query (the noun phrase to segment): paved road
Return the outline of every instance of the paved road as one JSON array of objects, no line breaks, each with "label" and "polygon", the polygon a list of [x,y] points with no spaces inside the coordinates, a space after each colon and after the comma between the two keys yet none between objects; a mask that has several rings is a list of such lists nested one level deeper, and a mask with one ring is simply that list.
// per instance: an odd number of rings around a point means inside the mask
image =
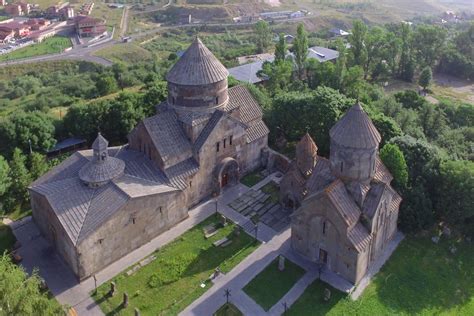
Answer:
[{"label": "paved road", "polygon": [[81,60],[93,62],[101,64],[105,66],[109,66],[113,64],[112,62],[106,59],[93,55],[94,52],[109,46],[122,44],[112,39],[108,39],[88,47],[82,46],[75,46],[77,47],[67,52],[56,54],[45,55],[22,59],[4,62],[0,62],[0,67],[12,65],[29,63],[46,61],[69,60]]}]

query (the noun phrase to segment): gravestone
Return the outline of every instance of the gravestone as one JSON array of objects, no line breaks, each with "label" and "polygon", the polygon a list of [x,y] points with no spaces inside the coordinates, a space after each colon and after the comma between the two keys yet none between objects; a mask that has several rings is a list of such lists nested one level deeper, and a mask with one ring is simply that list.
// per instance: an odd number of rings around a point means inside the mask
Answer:
[{"label": "gravestone", "polygon": [[116,286],[115,282],[112,281],[110,284],[110,287],[109,296],[113,297],[116,293]]},{"label": "gravestone", "polygon": [[324,301],[326,302],[330,300],[331,296],[331,291],[327,288],[325,288],[324,293]]},{"label": "gravestone", "polygon": [[240,226],[235,226],[234,230],[234,234],[237,236],[241,235],[240,234]]},{"label": "gravestone", "polygon": [[284,258],[281,254],[279,257],[278,266],[279,271],[283,271],[285,268],[285,256]]},{"label": "gravestone", "polygon": [[227,218],[223,215],[221,215],[221,222],[222,226],[225,226],[223,227],[227,226]]},{"label": "gravestone", "polygon": [[134,316],[140,316],[140,312],[138,308],[135,308],[134,311]]},{"label": "gravestone", "polygon": [[128,307],[129,303],[129,298],[127,293],[124,293],[123,296],[123,303],[122,303],[124,308]]}]

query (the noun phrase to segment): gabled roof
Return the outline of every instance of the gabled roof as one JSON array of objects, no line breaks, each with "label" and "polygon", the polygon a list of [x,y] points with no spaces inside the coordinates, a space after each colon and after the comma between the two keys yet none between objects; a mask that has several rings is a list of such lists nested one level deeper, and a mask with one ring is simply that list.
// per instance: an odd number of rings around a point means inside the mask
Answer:
[{"label": "gabled roof", "polygon": [[296,162],[298,167],[303,174],[308,175],[312,173],[314,167],[313,163],[316,162],[317,152],[318,149],[315,143],[307,132],[301,139],[296,146]]},{"label": "gabled roof", "polygon": [[270,132],[268,128],[262,120],[259,120],[257,123],[252,125],[246,129],[246,131],[247,137],[245,142],[250,143],[265,136],[269,134],[269,132]]},{"label": "gabled roof", "polygon": [[357,251],[360,252],[364,251],[369,244],[372,238],[372,236],[364,226],[364,225],[359,222],[348,232],[347,236],[349,240],[354,246]]},{"label": "gabled roof", "polygon": [[212,115],[206,125],[197,138],[194,144],[195,151],[199,151],[205,143],[211,133],[217,125],[221,118],[224,116],[225,112],[218,110],[216,110]]},{"label": "gabled roof", "polygon": [[359,208],[349,194],[346,189],[344,184],[341,180],[337,179],[324,190],[325,193],[345,222],[351,228],[359,219],[361,213]]},{"label": "gabled roof", "polygon": [[342,118],[331,128],[330,133],[331,140],[338,144],[346,147],[366,149],[377,147],[381,141],[381,137],[371,120],[365,112],[358,101],[354,106],[350,108]]},{"label": "gabled roof", "polygon": [[168,167],[179,161],[174,161],[178,157],[183,157],[186,159],[192,156],[191,145],[179,123],[175,112],[171,110],[164,111],[143,120],[144,125],[163,161],[165,167]]},{"label": "gabled roof", "polygon": [[222,64],[202,42],[199,38],[196,38],[180,59],[176,63],[169,72],[166,77],[167,82],[183,85],[204,85],[218,82],[224,80],[228,77],[229,73],[225,67]]},{"label": "gabled roof", "polygon": [[108,141],[102,136],[100,132],[99,132],[91,147],[92,149],[101,151],[107,149],[108,145]]}]

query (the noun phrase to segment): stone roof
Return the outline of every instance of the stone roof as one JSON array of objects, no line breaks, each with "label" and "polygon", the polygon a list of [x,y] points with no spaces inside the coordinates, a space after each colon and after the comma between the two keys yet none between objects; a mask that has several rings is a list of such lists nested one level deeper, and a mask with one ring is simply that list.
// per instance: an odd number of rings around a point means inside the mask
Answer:
[{"label": "stone roof", "polygon": [[150,136],[166,168],[178,162],[177,159],[181,161],[192,156],[192,150],[191,145],[178,121],[176,113],[170,109],[159,113],[151,117],[149,117],[143,120],[144,125]]},{"label": "stone roof", "polygon": [[31,190],[45,196],[71,241],[74,245],[78,244],[93,232],[126,204],[129,199],[147,195],[178,191],[185,188],[187,184],[185,179],[188,174],[196,170],[197,164],[186,161],[178,166],[178,171],[171,170],[167,176],[153,162],[140,152],[129,149],[126,147],[108,148],[109,157],[118,159],[124,162],[125,166],[123,175],[97,188],[86,186],[79,177],[80,170],[90,162],[94,157],[92,150],[79,151],[75,153],[58,166],[30,185]]},{"label": "stone roof", "polygon": [[224,116],[225,112],[218,110],[216,110],[212,115],[206,125],[197,138],[194,144],[195,151],[199,151],[205,143],[211,133],[217,125],[221,118]]},{"label": "stone roof", "polygon": [[377,147],[381,141],[381,137],[371,120],[365,112],[359,102],[352,106],[341,119],[331,128],[330,133],[331,140],[338,144],[346,147],[366,149]]},{"label": "stone roof", "polygon": [[199,38],[196,38],[180,59],[176,63],[169,72],[166,77],[167,82],[183,85],[204,85],[219,82],[226,79],[230,73],[227,70],[222,64],[202,42]]},{"label": "stone roof", "polygon": [[377,154],[376,161],[376,172],[374,176],[374,180],[382,182],[388,184],[393,180],[393,177],[389,171],[383,163],[378,155]]},{"label": "stone roof", "polygon": [[307,176],[311,174],[313,170],[315,159],[317,156],[317,151],[318,149],[315,143],[307,132],[296,145],[296,160],[298,167],[303,174]]},{"label": "stone roof", "polygon": [[358,221],[361,213],[360,210],[354,201],[348,193],[344,184],[341,180],[337,179],[327,187],[324,191],[327,196],[330,200],[348,226],[351,227],[355,225]]},{"label": "stone roof", "polygon": [[256,124],[252,125],[248,128],[246,130],[247,137],[246,140],[247,143],[250,143],[265,136],[269,134],[269,130],[265,123],[261,120],[259,120]]},{"label": "stone roof", "polygon": [[323,157],[318,156],[316,164],[310,177],[307,182],[307,187],[310,193],[315,193],[321,191],[336,179],[332,173],[330,167],[330,161]]},{"label": "stone roof", "polygon": [[263,112],[260,106],[246,86],[239,85],[241,86],[236,86],[228,90],[229,96],[229,101],[226,107],[226,111],[228,111],[235,108],[240,107],[240,119],[243,123],[251,125],[252,122],[257,121],[262,119]]},{"label": "stone roof", "polygon": [[100,132],[99,132],[91,147],[92,149],[97,150],[103,150],[107,149],[108,145],[108,141],[102,136]]},{"label": "stone roof", "polygon": [[364,225],[359,222],[348,232],[347,236],[358,252],[360,252],[364,251],[369,244],[372,238],[372,236],[365,227]]}]

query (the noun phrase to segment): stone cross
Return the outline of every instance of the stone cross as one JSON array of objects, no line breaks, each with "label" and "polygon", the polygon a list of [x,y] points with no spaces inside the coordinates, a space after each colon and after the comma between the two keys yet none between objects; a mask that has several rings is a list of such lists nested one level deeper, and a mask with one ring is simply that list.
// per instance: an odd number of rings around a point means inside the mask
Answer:
[{"label": "stone cross", "polygon": [[123,296],[123,303],[122,303],[124,308],[128,307],[129,303],[129,298],[127,293],[124,293]]},{"label": "stone cross", "polygon": [[281,254],[279,257],[278,263],[278,267],[279,271],[283,271],[285,268],[285,256],[284,258]]},{"label": "stone cross", "polygon": [[116,286],[115,282],[112,281],[110,284],[110,289],[109,294],[112,298],[116,293]]},{"label": "stone cross", "polygon": [[134,311],[134,316],[140,316],[140,312],[138,308],[135,308]]}]

